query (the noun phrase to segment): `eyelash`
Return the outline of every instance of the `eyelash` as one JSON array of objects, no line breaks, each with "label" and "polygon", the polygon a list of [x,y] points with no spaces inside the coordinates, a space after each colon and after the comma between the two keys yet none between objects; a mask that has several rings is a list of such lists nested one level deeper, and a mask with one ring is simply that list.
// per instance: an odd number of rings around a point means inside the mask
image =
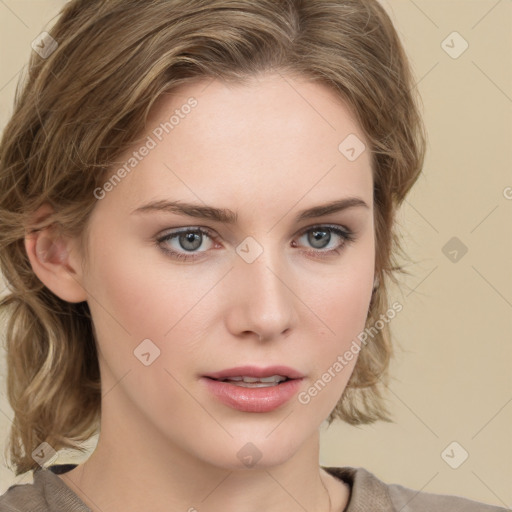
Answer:
[{"label": "eyelash", "polygon": [[[199,258],[198,254],[201,254],[207,251],[185,254],[163,247],[164,242],[167,242],[185,233],[192,233],[206,235],[214,241],[218,239],[211,230],[205,228],[199,227],[189,227],[169,233],[156,239],[157,246],[165,253],[176,260],[183,261],[193,261]],[[325,250],[321,249],[305,251],[309,254],[313,254],[316,257],[322,258],[332,256],[339,253],[339,249],[356,240],[353,232],[347,228],[341,228],[337,226],[325,225],[316,225],[303,230],[298,236],[299,238],[311,231],[324,231],[336,234],[343,240],[338,246],[333,249]]]}]

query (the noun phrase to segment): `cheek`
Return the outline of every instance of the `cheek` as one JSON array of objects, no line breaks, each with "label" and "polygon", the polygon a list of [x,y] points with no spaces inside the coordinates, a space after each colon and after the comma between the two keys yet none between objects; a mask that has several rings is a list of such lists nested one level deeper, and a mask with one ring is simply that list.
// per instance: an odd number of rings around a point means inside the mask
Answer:
[{"label": "cheek", "polygon": [[342,257],[340,265],[331,273],[317,278],[317,284],[316,288],[307,283],[309,290],[316,289],[315,293],[308,292],[304,289],[304,296],[310,296],[312,308],[323,321],[322,331],[334,341],[334,345],[341,348],[357,334],[364,329],[372,293],[375,261],[373,237],[367,236],[348,249],[346,257]]},{"label": "cheek", "polygon": [[[135,259],[127,257],[121,260],[114,258],[106,258],[96,265],[94,279],[92,287],[95,291],[95,306],[98,311],[98,316],[106,319],[109,325],[108,329],[123,329],[125,338],[128,335],[132,337],[149,337],[158,333],[157,327],[164,328],[155,324],[155,314],[159,309],[159,304],[166,299],[160,295],[160,289],[155,289],[151,274],[151,270],[139,265]],[[147,330],[151,324],[151,332]]]},{"label": "cheek", "polygon": [[[140,384],[145,388],[155,385],[158,389],[169,389],[169,376],[162,370],[167,369],[172,372],[188,364],[199,351],[196,340],[207,333],[209,319],[215,310],[214,294],[208,293],[214,286],[219,277],[212,272],[199,273],[192,267],[174,265],[152,248],[133,247],[123,241],[128,237],[119,236],[111,239],[110,246],[97,239],[91,251],[95,256],[93,264],[94,272],[90,275],[87,286],[91,293],[90,305],[101,354],[116,378],[120,378],[128,370],[140,371],[141,363],[136,354],[149,352],[159,355],[150,366],[143,369],[155,382],[146,381]],[[157,378],[155,367],[161,370]]]},{"label": "cheek", "polygon": [[86,285],[90,288],[93,305],[97,312],[97,317],[105,321],[108,334],[113,329],[117,332],[120,328],[125,338],[128,336],[133,340],[155,337],[161,339],[186,312],[188,304],[198,300],[201,290],[180,276],[180,269],[172,271],[172,265],[166,262],[164,257],[157,255],[157,248],[141,247],[124,242],[128,237],[120,236],[110,239],[109,244],[97,240],[92,248],[95,258],[93,265],[94,271]]},{"label": "cheek", "polygon": [[[359,351],[358,348],[359,344],[358,337],[365,327],[371,294],[371,290],[366,281],[362,282],[355,279],[343,282],[342,290],[338,287],[330,293],[327,289],[323,298],[322,317],[324,324],[321,329],[322,341],[316,345],[316,361],[315,368],[318,375],[322,374],[328,370],[337,374],[342,370],[345,377],[336,379],[337,383],[334,387],[343,388],[342,381],[346,383],[355,365]],[[343,354],[347,354],[343,361],[343,369],[335,364]]]},{"label": "cheek", "polygon": [[317,396],[314,407],[321,409],[321,415],[328,415],[340,397],[355,367],[359,353],[360,342],[357,337],[364,331],[372,292],[374,273],[374,241],[368,236],[368,240],[361,240],[358,246],[354,245],[352,250],[332,274],[317,279],[317,293],[313,294],[309,293],[310,300],[308,304],[321,320],[315,319],[316,332],[312,331],[310,338],[317,341],[314,345],[314,351],[311,355],[311,359],[314,363],[314,377],[310,383],[313,387],[307,390],[301,403],[307,403]]},{"label": "cheek", "polygon": [[173,319],[168,306],[164,307],[166,303],[166,297],[162,295],[162,284],[156,279],[158,276],[153,267],[142,262],[141,251],[129,245],[121,232],[105,222],[96,226],[96,235],[91,240],[90,250],[91,258],[90,264],[91,272],[87,275],[86,286],[89,293],[89,303],[97,338],[97,342],[101,357],[110,369],[112,376],[105,375],[106,386],[111,378],[114,382],[131,369],[131,379],[142,365],[133,353],[143,340],[148,339],[153,341],[157,347],[161,346],[163,335],[169,328]]},{"label": "cheek", "polygon": [[[157,411],[164,418],[171,417],[172,409],[190,406],[190,398],[180,385],[181,377],[176,373],[174,361],[179,360],[185,367],[189,361],[190,339],[185,329],[189,326],[187,313],[206,291],[207,286],[191,287],[191,281],[179,277],[179,271],[164,273],[165,262],[162,258],[163,265],[152,265],[142,261],[147,253],[123,246],[123,242],[112,240],[110,246],[117,249],[111,251],[95,247],[94,273],[90,275],[87,285],[91,293],[90,305],[102,360],[102,383],[105,389],[118,389],[117,397],[121,401],[122,389],[149,417]],[[190,318],[195,318],[194,311],[190,311]]]},{"label": "cheek", "polygon": [[341,335],[348,330],[351,332],[356,325],[363,329],[371,297],[372,281],[373,283],[372,274],[366,274],[358,275],[354,274],[341,278],[336,282],[330,283],[323,288],[321,296],[316,301],[318,309],[321,312],[326,323],[336,335]]}]

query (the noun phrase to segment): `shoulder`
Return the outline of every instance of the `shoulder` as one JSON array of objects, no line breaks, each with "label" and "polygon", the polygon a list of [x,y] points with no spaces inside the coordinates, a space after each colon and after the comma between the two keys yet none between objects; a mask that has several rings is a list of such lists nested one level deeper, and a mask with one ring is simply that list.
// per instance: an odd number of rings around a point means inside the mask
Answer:
[{"label": "shoulder", "polygon": [[398,484],[389,484],[382,481],[370,472],[363,468],[345,467],[338,468],[332,467],[324,467],[326,471],[348,483],[351,487],[351,496],[346,512],[358,512],[374,508],[384,512],[430,512],[434,510],[438,512],[507,512],[507,509],[478,502],[457,496],[429,493],[408,488]]},{"label": "shoulder", "polygon": [[38,469],[33,472],[33,483],[29,484],[17,484],[10,486],[4,494],[0,496],[0,512],[90,512],[90,510],[79,500],[56,474],[59,474],[75,465],[58,465],[48,469]]},{"label": "shoulder", "polygon": [[389,495],[397,511],[408,512],[420,512],[433,510],[451,512],[506,512],[505,508],[490,505],[457,496],[436,494],[418,491],[404,487],[398,484],[389,484],[388,489]]},{"label": "shoulder", "polygon": [[29,510],[36,512],[46,512],[50,510],[44,496],[44,490],[41,485],[41,481],[28,484],[17,484],[10,486],[4,494],[0,496],[0,512],[24,512]]}]

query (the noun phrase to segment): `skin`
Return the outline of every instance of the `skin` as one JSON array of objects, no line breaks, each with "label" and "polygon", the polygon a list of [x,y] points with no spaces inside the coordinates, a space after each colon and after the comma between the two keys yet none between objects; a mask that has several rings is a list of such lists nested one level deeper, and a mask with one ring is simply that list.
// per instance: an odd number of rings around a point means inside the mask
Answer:
[{"label": "skin", "polygon": [[[282,363],[303,373],[300,391],[305,391],[345,352],[364,327],[371,296],[375,261],[372,176],[369,150],[351,162],[337,149],[340,142],[353,132],[366,143],[362,131],[348,109],[326,86],[282,74],[262,74],[243,86],[205,80],[186,85],[157,101],[148,121],[146,136],[193,95],[199,104],[121,182],[97,202],[89,222],[88,259],[76,241],[45,231],[26,237],[27,252],[36,275],[55,293],[69,302],[88,301],[96,331],[103,392],[101,430],[97,448],[87,461],[60,478],[94,511],[184,510],[233,511],[328,511],[330,498],[333,510],[343,510],[349,498],[348,486],[319,467],[319,428],[335,406],[356,364],[356,356],[306,405],[294,398],[274,411],[263,413],[240,412],[223,404],[209,393],[199,377],[207,373],[245,364],[264,366]],[[232,210],[239,215],[234,225],[167,212],[131,213],[140,206],[157,199],[193,202]],[[163,251],[162,246],[186,253],[178,238],[159,244],[154,240],[175,228],[209,227],[216,240],[204,237],[196,261],[177,261]],[[350,229],[356,238],[348,243],[333,232],[327,249],[339,248],[326,257],[308,238],[307,229],[328,224]],[[295,221],[298,211],[348,197],[358,197],[367,204],[299,222]],[[246,263],[235,250],[248,235],[254,238],[264,251],[253,263]],[[147,367],[133,354],[143,339],[151,339],[161,354]],[[262,455],[258,463],[249,469],[236,455],[250,441]],[[133,149],[118,160],[125,163]]]}]

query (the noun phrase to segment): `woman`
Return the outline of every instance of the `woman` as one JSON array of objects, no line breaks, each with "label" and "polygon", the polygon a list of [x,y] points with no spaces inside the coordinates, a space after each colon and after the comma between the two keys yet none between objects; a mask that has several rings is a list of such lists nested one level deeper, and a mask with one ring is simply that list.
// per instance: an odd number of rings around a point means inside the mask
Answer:
[{"label": "woman", "polygon": [[[43,37],[0,147],[1,267],[12,292],[1,305],[10,313],[7,334],[9,399],[15,414],[9,453],[17,475],[34,469],[34,485],[14,486],[0,499],[1,510],[131,511],[140,510],[306,510],[310,511],[407,510],[499,510],[463,498],[423,493],[383,482],[363,468],[321,468],[318,463],[319,425],[337,418],[355,425],[390,419],[382,399],[391,351],[388,321],[402,306],[387,301],[386,286],[394,277],[399,240],[394,230],[394,215],[421,171],[426,144],[409,64],[389,17],[376,1],[208,0],[97,1],[71,0],[48,36]],[[76,447],[96,432],[101,433],[95,451],[83,465],[51,465],[52,455],[63,447]]]}]

